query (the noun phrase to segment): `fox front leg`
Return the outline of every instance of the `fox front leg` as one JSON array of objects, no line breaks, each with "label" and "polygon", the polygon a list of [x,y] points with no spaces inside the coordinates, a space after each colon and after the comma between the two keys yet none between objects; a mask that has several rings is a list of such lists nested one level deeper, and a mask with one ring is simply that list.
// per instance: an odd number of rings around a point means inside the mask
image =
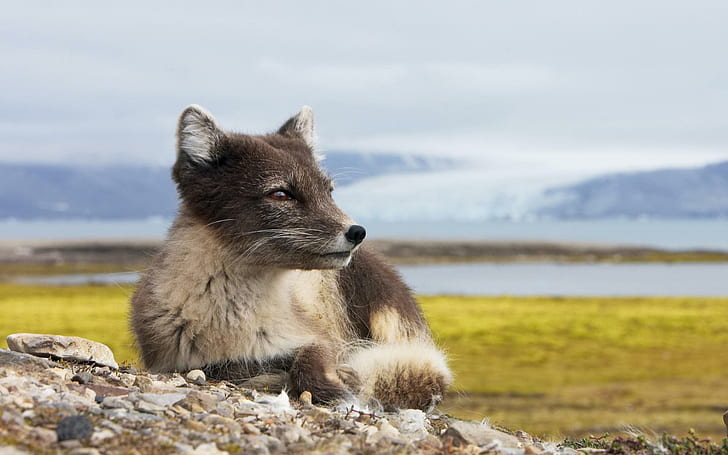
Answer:
[{"label": "fox front leg", "polygon": [[311,392],[313,401],[320,403],[330,403],[343,399],[352,398],[356,392],[353,388],[359,382],[355,372],[343,366],[336,366],[336,355],[332,347],[319,344],[313,344],[299,348],[290,371],[291,380],[295,393],[299,394],[305,391]]}]

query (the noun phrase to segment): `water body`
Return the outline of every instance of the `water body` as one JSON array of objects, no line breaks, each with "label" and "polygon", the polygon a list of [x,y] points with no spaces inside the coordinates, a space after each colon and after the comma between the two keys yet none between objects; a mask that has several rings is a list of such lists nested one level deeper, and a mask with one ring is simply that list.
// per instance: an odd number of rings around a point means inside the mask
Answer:
[{"label": "water body", "polygon": [[[728,264],[712,263],[706,264],[566,264],[541,263],[537,264],[461,264],[402,266],[399,270],[408,284],[419,294],[482,295],[510,295],[591,296],[728,296]],[[37,277],[28,277],[21,280],[26,283],[56,285],[134,283],[139,276],[135,273],[117,273],[113,274],[87,274]]]},{"label": "water body", "polygon": [[[429,221],[388,222],[373,220],[357,220],[367,228],[369,238],[454,239],[578,242],[588,243],[649,246],[671,249],[715,249],[728,251],[728,220],[617,220],[576,221],[544,220],[528,222],[496,221],[479,221],[463,222]],[[67,221],[34,221],[0,220],[0,239],[92,239],[115,238],[163,238],[172,219],[154,218],[145,220],[107,221],[73,220]]]},{"label": "water body", "polygon": [[399,268],[406,282],[419,294],[491,295],[607,296],[728,296],[728,264],[721,263],[645,264],[583,264],[517,263],[513,264],[461,264],[405,266]]}]

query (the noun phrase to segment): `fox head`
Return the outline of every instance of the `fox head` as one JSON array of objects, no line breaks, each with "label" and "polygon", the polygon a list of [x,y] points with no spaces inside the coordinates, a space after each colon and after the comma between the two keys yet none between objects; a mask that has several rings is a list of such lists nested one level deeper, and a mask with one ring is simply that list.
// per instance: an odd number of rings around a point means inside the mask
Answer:
[{"label": "fox head", "polygon": [[181,210],[214,231],[225,245],[239,256],[242,263],[298,269],[316,269],[339,268],[348,265],[352,255],[364,238],[365,231],[340,210],[332,199],[333,181],[320,167],[314,151],[315,134],[313,112],[307,106],[284,123],[275,133],[264,135],[245,135],[222,130],[212,115],[200,106],[191,105],[182,112],[177,127],[177,159],[172,171],[181,201]]}]

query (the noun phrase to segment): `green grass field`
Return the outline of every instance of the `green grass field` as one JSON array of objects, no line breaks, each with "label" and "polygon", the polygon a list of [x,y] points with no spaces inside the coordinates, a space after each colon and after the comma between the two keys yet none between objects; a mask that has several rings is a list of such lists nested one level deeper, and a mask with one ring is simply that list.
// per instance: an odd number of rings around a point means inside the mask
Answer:
[{"label": "green grass field", "polygon": [[[680,437],[693,427],[699,435],[720,438],[726,433],[720,416],[728,407],[728,299],[678,298],[614,298],[420,297],[421,303],[439,343],[449,352],[456,375],[456,392],[445,400],[444,409],[460,418],[481,419],[487,416],[492,423],[555,439],[564,436],[576,437],[607,432],[615,434],[628,425],[659,433],[665,430]],[[136,355],[127,323],[128,300],[133,288],[126,286],[43,287],[0,284],[0,346],[5,347],[4,336],[14,332],[32,332],[84,336],[110,345],[120,362],[135,363]]]}]

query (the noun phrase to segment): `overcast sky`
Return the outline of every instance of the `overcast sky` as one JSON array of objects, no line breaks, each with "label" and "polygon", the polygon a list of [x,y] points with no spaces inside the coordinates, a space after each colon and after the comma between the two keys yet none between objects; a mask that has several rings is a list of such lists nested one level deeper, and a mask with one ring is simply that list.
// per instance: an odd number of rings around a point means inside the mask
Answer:
[{"label": "overcast sky", "polygon": [[3,6],[0,22],[0,161],[103,163],[115,162],[169,164],[173,160],[174,126],[178,113],[188,104],[199,103],[213,112],[224,127],[246,132],[272,131],[303,104],[314,106],[321,149],[377,150],[469,157],[487,165],[602,170],[701,164],[728,158],[728,1],[519,1],[427,2],[419,0],[408,2],[189,2],[120,2],[113,9],[98,2],[11,2]]}]

